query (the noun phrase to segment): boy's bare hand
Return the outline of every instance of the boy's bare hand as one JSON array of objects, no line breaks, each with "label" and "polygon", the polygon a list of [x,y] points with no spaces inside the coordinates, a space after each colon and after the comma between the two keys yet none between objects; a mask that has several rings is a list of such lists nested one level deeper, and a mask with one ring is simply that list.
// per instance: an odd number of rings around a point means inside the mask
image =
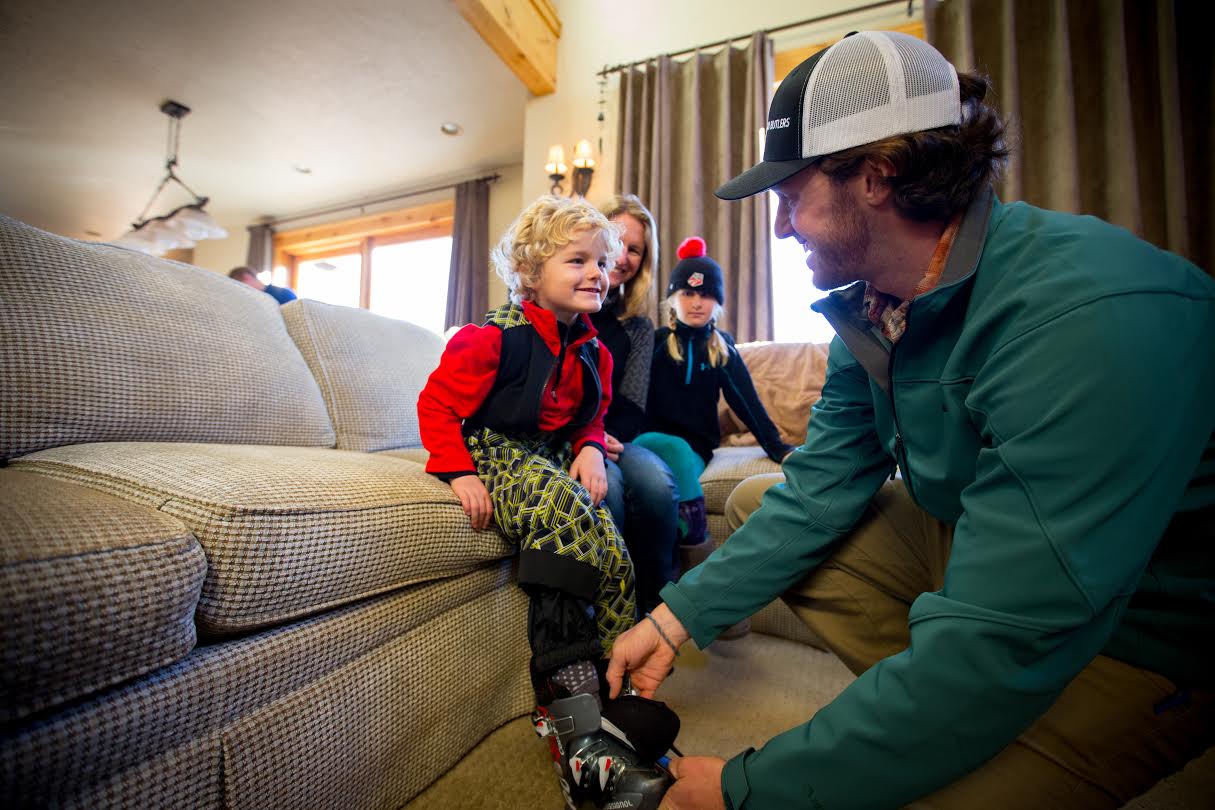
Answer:
[{"label": "boy's bare hand", "polygon": [[607,480],[603,454],[596,447],[588,445],[582,448],[577,455],[570,467],[570,476],[581,483],[589,493],[593,504],[597,506],[601,504],[607,492]]},{"label": "boy's bare hand", "polygon": [[465,475],[450,480],[450,485],[460,500],[465,514],[469,516],[474,529],[481,530],[487,528],[493,516],[493,508],[490,496],[485,486],[476,475]]}]

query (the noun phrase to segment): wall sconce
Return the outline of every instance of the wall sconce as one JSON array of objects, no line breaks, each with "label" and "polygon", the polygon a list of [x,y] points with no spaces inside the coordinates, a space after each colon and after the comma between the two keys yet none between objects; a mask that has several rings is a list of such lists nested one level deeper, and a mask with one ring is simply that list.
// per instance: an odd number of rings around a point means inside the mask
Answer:
[{"label": "wall sconce", "polygon": [[[584,139],[578,142],[574,150],[573,171],[571,195],[585,198],[592,181],[595,163],[590,140]],[[567,175],[568,168],[565,162],[564,147],[558,143],[550,147],[545,170],[552,182],[551,193],[557,195],[563,194],[562,183]]]}]

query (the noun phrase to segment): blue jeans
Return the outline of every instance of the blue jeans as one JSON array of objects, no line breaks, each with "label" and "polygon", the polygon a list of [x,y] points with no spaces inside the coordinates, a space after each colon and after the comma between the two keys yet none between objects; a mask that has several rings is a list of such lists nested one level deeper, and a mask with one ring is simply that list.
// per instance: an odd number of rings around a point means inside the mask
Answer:
[{"label": "blue jeans", "polygon": [[633,563],[636,586],[636,600],[640,611],[650,611],[660,603],[659,590],[667,583],[678,578],[678,489],[671,471],[661,459],[649,450],[630,443],[625,443],[618,461],[605,460],[609,487],[605,503],[624,539]]}]

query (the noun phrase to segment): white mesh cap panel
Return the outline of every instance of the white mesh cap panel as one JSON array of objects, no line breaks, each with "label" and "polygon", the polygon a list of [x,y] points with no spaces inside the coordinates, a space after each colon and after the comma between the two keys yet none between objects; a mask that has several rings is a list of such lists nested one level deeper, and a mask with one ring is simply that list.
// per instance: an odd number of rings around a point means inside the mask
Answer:
[{"label": "white mesh cap panel", "polygon": [[961,115],[957,75],[952,66],[928,44],[908,35],[892,32],[863,32],[842,39],[827,51],[805,87],[802,156],[806,158],[821,156],[902,133],[915,132],[959,123]]},{"label": "white mesh cap panel", "polygon": [[882,54],[872,42],[860,36],[853,36],[841,41],[825,55],[807,86],[808,99],[814,101],[808,105],[806,121],[810,133],[856,114],[884,107],[891,102],[889,83]]},{"label": "white mesh cap panel", "polygon": [[913,37],[892,37],[891,42],[901,61],[904,75],[905,95],[910,98],[957,90],[956,72],[946,69],[948,65],[942,61],[939,54],[926,43]]}]

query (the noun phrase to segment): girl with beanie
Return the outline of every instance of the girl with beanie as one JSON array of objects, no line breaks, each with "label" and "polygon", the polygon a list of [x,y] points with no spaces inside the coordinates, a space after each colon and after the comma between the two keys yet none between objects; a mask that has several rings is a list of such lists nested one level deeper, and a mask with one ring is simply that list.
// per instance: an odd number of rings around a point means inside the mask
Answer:
[{"label": "girl with beanie", "polygon": [[720,394],[756,437],[768,456],[779,464],[794,447],[784,443],[758,397],[750,375],[730,336],[715,326],[724,306],[724,282],[721,267],[707,255],[704,240],[694,236],[684,240],[677,251],[680,260],[672,271],[667,290],[668,325],[656,332],[645,418],[645,431],[633,441],[660,456],[674,472],[679,490],[680,544],[685,570],[706,557],[713,550],[708,536],[704,496],[698,479],[721,441],[717,409]]}]

